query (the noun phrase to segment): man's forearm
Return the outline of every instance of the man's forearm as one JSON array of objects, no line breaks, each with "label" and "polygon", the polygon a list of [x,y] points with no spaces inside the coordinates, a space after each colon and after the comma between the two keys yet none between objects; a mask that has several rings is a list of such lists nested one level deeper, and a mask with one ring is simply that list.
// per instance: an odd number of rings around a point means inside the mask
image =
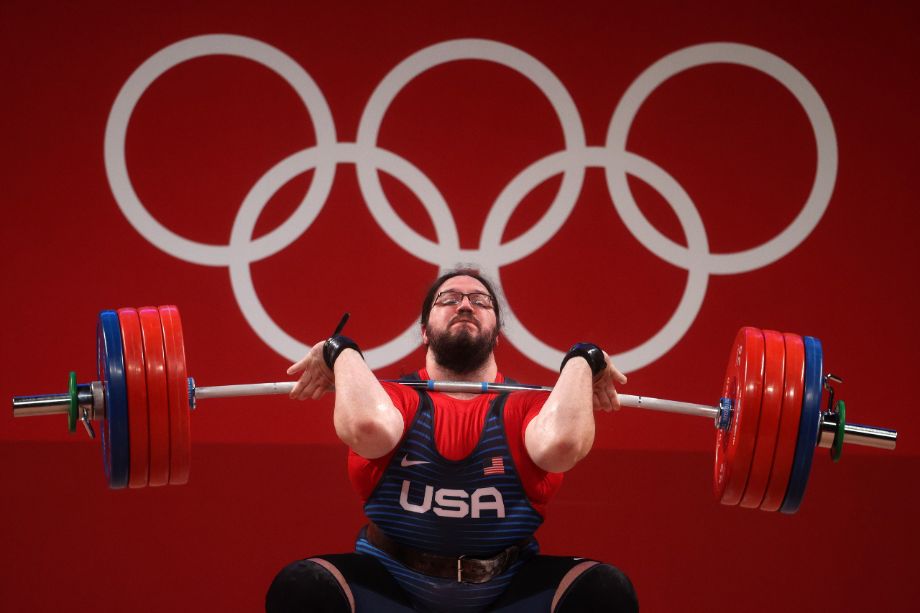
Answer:
[{"label": "man's forearm", "polygon": [[587,455],[593,445],[595,430],[593,407],[592,372],[586,360],[579,358],[567,361],[557,382],[540,412],[529,424],[525,433],[525,447],[532,460],[542,469],[551,472],[566,472]]},{"label": "man's forearm", "polygon": [[390,398],[358,352],[346,348],[334,363],[335,393],[334,424],[338,437],[358,454],[367,458],[381,457],[392,450],[402,437],[404,426],[402,415],[395,407]]}]

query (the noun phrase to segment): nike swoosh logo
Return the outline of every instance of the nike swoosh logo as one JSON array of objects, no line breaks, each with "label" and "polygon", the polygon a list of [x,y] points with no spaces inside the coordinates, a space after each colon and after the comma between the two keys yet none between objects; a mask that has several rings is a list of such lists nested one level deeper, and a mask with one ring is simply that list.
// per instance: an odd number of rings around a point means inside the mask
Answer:
[{"label": "nike swoosh logo", "polygon": [[402,459],[400,463],[400,467],[409,467],[411,466],[430,463],[429,461],[417,460],[408,460],[408,453]]}]

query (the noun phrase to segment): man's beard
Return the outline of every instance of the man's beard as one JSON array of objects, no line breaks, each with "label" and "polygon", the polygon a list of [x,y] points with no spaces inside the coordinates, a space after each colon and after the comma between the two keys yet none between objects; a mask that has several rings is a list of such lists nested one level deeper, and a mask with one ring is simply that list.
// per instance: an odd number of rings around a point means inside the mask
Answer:
[{"label": "man's beard", "polygon": [[482,367],[488,360],[496,344],[498,336],[497,328],[491,334],[474,336],[465,325],[460,331],[452,334],[449,328],[441,332],[435,332],[430,327],[426,329],[430,347],[432,351],[436,362],[445,369],[458,374],[465,374],[473,372]]}]

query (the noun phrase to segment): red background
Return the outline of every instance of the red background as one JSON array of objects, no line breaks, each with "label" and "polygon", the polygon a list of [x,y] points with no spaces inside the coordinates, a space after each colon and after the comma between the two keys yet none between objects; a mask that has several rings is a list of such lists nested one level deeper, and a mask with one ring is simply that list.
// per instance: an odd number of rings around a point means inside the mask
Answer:
[{"label": "red background", "polygon": [[[710,277],[704,303],[688,332],[664,357],[631,373],[624,392],[710,403],[717,398],[729,344],[740,325],[751,325],[817,336],[824,344],[826,369],[846,378],[840,389],[853,421],[897,428],[901,436],[895,453],[848,448],[837,466],[819,449],[804,506],[795,517],[721,507],[710,493],[712,428],[706,420],[629,411],[599,418],[595,452],[571,473],[540,534],[545,552],[599,557],[619,565],[633,578],[645,611],[894,610],[912,609],[920,594],[915,579],[919,428],[909,396],[917,354],[916,144],[920,135],[915,117],[918,9],[914,3],[634,3],[340,3],[321,6],[235,3],[54,3],[6,1],[1,9],[4,281],[1,395],[63,391],[68,369],[84,381],[94,378],[95,317],[102,308],[174,303],[182,309],[190,373],[203,385],[283,379],[288,362],[258,338],[238,308],[226,268],[190,264],[158,249],[135,230],[116,204],[105,173],[103,143],[108,114],[123,83],[143,61],[173,42],[206,33],[233,33],[258,39],[288,54],[313,77],[331,108],[339,142],[354,142],[367,99],[394,66],[423,47],[458,38],[491,38],[533,55],[560,79],[577,105],[588,145],[603,145],[612,111],[638,74],[667,54],[698,43],[730,41],[762,48],[794,65],[820,93],[835,127],[839,164],[833,196],[820,222],[800,246],[773,264],[745,273]],[[257,610],[275,570],[297,557],[349,548],[362,514],[346,482],[343,449],[331,429],[331,399],[302,404],[273,398],[212,401],[193,413],[193,481],[184,487],[109,492],[104,483],[98,444],[65,432],[63,418],[0,419],[0,561],[0,610]],[[798,213],[814,178],[816,150],[808,119],[789,91],[761,72],[732,65],[707,65],[670,78],[640,107],[627,146],[664,169],[682,185],[700,212],[714,254],[749,249],[777,235]],[[162,224],[191,240],[226,245],[239,204],[252,185],[279,160],[316,142],[310,119],[288,86],[269,70],[244,59],[212,56],[183,63],[156,80],[137,105],[128,130],[127,164],[139,198]],[[564,147],[558,120],[548,102],[526,78],[497,64],[462,60],[427,70],[399,93],[383,120],[378,144],[413,162],[436,185],[451,207],[463,248],[473,249],[495,197],[527,164]],[[683,292],[688,273],[657,258],[631,235],[612,206],[602,170],[590,169],[571,217],[543,248],[500,271],[504,289],[517,315],[543,341],[557,348],[591,338],[615,354],[637,346],[663,326]],[[394,244],[368,214],[351,164],[340,164],[329,199],[309,231],[281,252],[251,266],[261,303],[283,329],[304,343],[327,336],[344,309],[352,311],[348,332],[368,348],[387,342],[416,318],[420,296],[437,269]],[[685,240],[677,219],[655,190],[632,177],[630,184],[645,214],[673,241]],[[268,233],[290,215],[310,182],[310,172],[281,189],[258,220],[256,234]],[[436,235],[424,208],[397,179],[383,176],[385,191],[404,220],[433,241]],[[531,193],[512,218],[504,241],[526,232],[547,208],[561,180],[556,176]],[[502,370],[522,381],[551,384],[554,375],[504,341],[497,352]],[[421,351],[377,372],[385,378],[418,367]]]}]

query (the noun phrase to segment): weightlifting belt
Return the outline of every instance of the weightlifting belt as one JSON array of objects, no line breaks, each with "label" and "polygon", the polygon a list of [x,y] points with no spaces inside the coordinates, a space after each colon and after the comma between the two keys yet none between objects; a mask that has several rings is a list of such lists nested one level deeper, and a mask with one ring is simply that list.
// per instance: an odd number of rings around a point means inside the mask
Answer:
[{"label": "weightlifting belt", "polygon": [[533,539],[532,537],[519,541],[490,558],[475,558],[463,556],[443,556],[400,544],[383,533],[374,523],[370,522],[366,527],[365,537],[372,545],[385,552],[408,568],[429,576],[452,579],[461,582],[478,584],[487,582],[502,573],[518,559],[524,549]]}]

